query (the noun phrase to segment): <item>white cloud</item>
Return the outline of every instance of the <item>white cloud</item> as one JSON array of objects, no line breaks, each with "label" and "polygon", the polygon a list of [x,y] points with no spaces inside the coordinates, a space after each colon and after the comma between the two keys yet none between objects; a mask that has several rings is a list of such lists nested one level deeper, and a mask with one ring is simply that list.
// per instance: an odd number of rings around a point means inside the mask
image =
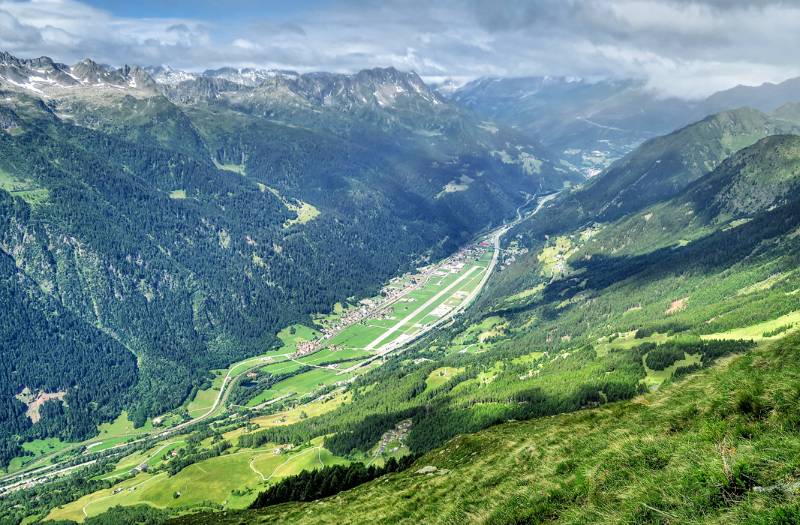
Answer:
[{"label": "white cloud", "polygon": [[800,74],[794,51],[800,48],[800,5],[796,2],[709,0],[479,0],[429,2],[421,0],[352,0],[338,3],[336,7],[304,12],[295,20],[275,19],[255,7],[251,24],[227,25],[219,21],[167,18],[123,18],[75,0],[0,0],[0,47],[20,56],[46,55],[68,63],[87,57],[106,63],[170,64],[176,67],[196,70],[226,65],[274,67],[307,70],[352,71],[367,67],[391,65],[404,69],[413,69],[427,78],[492,76],[557,75],[593,77],[642,77],[661,93],[693,97],[736,84],[779,80]]},{"label": "white cloud", "polygon": [[34,28],[21,24],[18,19],[6,11],[0,10],[0,41],[2,45],[12,47],[22,45],[28,45],[40,43],[42,39],[39,31]]},{"label": "white cloud", "polygon": [[237,38],[232,43],[233,46],[240,49],[249,50],[253,50],[257,48],[255,44],[247,39]]}]

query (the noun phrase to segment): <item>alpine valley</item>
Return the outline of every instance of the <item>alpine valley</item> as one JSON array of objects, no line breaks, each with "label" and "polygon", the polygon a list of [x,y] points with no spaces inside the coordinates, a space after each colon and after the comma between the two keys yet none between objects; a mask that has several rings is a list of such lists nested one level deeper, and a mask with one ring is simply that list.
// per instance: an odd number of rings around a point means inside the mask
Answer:
[{"label": "alpine valley", "polygon": [[660,96],[639,80],[590,80],[555,77],[481,78],[454,89],[427,85],[416,73],[381,67],[348,74],[226,67],[197,73],[167,67],[105,66],[87,59],[70,66],[45,57],[26,59],[1,53],[0,69],[0,523],[174,524],[238,523],[788,523],[800,520],[800,79],[727,90],[696,100]]}]

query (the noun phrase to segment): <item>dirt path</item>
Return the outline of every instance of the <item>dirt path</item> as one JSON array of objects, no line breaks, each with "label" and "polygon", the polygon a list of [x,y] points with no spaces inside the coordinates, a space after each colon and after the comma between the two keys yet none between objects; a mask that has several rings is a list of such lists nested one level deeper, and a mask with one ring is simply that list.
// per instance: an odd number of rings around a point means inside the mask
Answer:
[{"label": "dirt path", "polygon": [[248,464],[249,468],[260,477],[262,481],[266,481],[267,478],[265,477],[263,473],[258,470],[254,467],[253,462],[260,458],[264,456],[266,454],[262,454],[253,457]]},{"label": "dirt path", "polygon": [[91,505],[114,497],[120,494],[125,491],[129,491],[134,490],[139,487],[147,483],[156,479],[161,476],[165,475],[165,473],[160,473],[139,483],[130,487],[126,488],[122,491],[116,494],[111,494],[88,502],[83,506],[82,510],[84,517],[88,517],[87,508]]}]

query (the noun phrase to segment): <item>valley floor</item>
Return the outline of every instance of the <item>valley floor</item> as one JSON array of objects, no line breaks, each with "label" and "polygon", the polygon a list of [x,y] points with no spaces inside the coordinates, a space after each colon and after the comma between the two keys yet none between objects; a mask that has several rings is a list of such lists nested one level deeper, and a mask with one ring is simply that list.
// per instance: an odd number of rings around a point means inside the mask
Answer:
[{"label": "valley floor", "polygon": [[[416,274],[395,279],[384,291],[385,295],[366,300],[319,319],[314,329],[297,324],[280,332],[283,347],[232,365],[226,370],[216,370],[210,388],[199,391],[183,410],[164,415],[140,429],[134,429],[124,413],[113,425],[105,425],[99,437],[81,444],[61,444],[42,448],[45,453],[29,464],[28,468],[46,468],[49,463],[57,465],[61,457],[72,459],[82,446],[87,454],[144,443],[152,447],[119,457],[113,470],[98,479],[123,481],[53,510],[46,518],[81,521],[117,505],[146,504],[156,508],[244,508],[270,483],[308,468],[350,462],[323,449],[321,437],[296,450],[272,443],[253,449],[230,449],[222,455],[192,464],[171,477],[163,470],[168,461],[181,454],[194,425],[204,420],[217,418],[227,410],[235,417],[237,411],[271,414],[248,420],[254,429],[284,425],[333,410],[350,397],[343,389],[348,381],[380,364],[382,358],[452,318],[474,300],[496,263],[496,246],[503,229]],[[259,373],[288,376],[248,399],[243,406],[228,402],[231,391],[252,374]],[[393,440],[363,459],[378,466],[388,458],[408,453],[400,441]],[[47,481],[53,472],[46,470],[39,477],[13,477],[7,487],[17,488]],[[242,422],[221,437],[233,441],[244,431]],[[210,437],[200,444],[202,450],[214,446]]]},{"label": "valley floor", "polygon": [[[766,322],[769,312],[754,318],[731,319],[727,329],[696,335],[643,329],[634,319],[615,326],[599,324],[588,345],[572,340],[569,334],[549,338],[546,345],[519,344],[509,349],[508,339],[538,320],[502,311],[478,318],[465,317],[448,329],[450,319],[472,302],[498,261],[498,242],[504,227],[454,257],[392,281],[382,295],[356,305],[339,305],[331,315],[318,317],[314,327],[292,326],[279,333],[284,347],[216,371],[212,382],[184,407],[185,413],[166,414],[158,429],[143,429],[150,441],[112,457],[114,466],[97,476],[108,483],[50,511],[45,518],[84,521],[117,506],[145,505],[178,514],[209,511],[229,513],[182,518],[185,523],[225,522],[351,523],[530,523],[544,522],[721,523],[746,521],[782,504],[795,513],[797,435],[800,364],[795,354],[800,343],[796,311]],[[391,457],[431,450],[408,469],[319,502],[276,505],[259,511],[243,511],[270,485],[299,471],[358,461],[380,467]],[[366,440],[367,446],[349,448],[328,439],[370,430],[364,421],[388,412],[394,417],[375,424],[381,432]],[[125,445],[130,428],[123,416],[91,450]],[[353,428],[318,431],[301,438],[280,436],[310,425],[322,425],[347,417]],[[439,326],[445,328],[398,360],[383,359]],[[726,339],[755,339],[760,346],[743,356],[715,359],[750,344],[724,346]],[[258,382],[265,375],[279,379],[251,395],[235,397],[242,388]],[[635,396],[647,390],[647,395],[570,414],[541,417]],[[537,418],[530,421],[506,423],[449,440],[452,436],[516,418]],[[581,398],[580,384],[594,382],[598,397]],[[425,421],[426,410],[438,404],[446,418]],[[529,300],[544,289],[542,285],[514,296],[514,301]],[[662,362],[654,356],[671,348],[681,354]],[[621,314],[624,320],[640,314],[642,302]],[[538,413],[512,412],[529,405],[552,411]],[[706,353],[705,344],[720,345],[718,354]],[[629,387],[629,394],[614,396],[614,387]],[[757,284],[763,281],[758,275],[747,276]],[[683,314],[698,308],[692,301]],[[221,443],[227,447],[207,457]]]}]

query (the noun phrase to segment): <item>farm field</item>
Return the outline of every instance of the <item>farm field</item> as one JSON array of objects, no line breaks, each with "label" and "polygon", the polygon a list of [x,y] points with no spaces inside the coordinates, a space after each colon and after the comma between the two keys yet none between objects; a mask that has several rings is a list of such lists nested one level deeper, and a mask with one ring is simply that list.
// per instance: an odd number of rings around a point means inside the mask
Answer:
[{"label": "farm field", "polygon": [[465,370],[463,368],[447,367],[441,367],[431,372],[426,379],[426,391],[435,389],[441,386]]},{"label": "farm field", "polygon": [[[114,506],[127,506],[145,504],[158,508],[201,507],[238,509],[245,508],[268,483],[308,470],[330,465],[348,463],[345,459],[336,456],[322,447],[320,437],[307,445],[296,449],[280,450],[272,444],[256,449],[241,449],[190,465],[171,477],[165,472],[141,473],[110,488],[95,492],[54,510],[47,516],[49,520],[70,520],[81,522],[88,517],[100,514]],[[126,458],[125,464],[132,464],[151,453]]]},{"label": "farm field", "polygon": [[253,418],[251,422],[256,425],[265,428],[295,423],[305,418],[318,416],[331,411],[343,404],[349,401],[351,397],[351,393],[339,393],[328,399],[320,400],[316,400],[309,403],[290,408],[270,415]]},{"label": "farm field", "polygon": [[[42,458],[60,451],[74,444],[72,443],[64,442],[56,438],[48,438],[46,439],[39,439],[24,443],[22,447],[28,455],[17,457],[11,460],[8,467],[7,472],[12,473],[17,471],[29,465],[39,464],[47,464],[41,460]],[[0,470],[0,473],[4,471]]]},{"label": "farm field", "polygon": [[186,406],[188,414],[192,417],[196,417],[208,411],[214,404],[219,394],[225,375],[224,370],[215,370],[211,372],[215,375],[211,387],[203,390],[199,390],[195,396]]},{"label": "farm field", "polygon": [[152,425],[147,424],[137,429],[128,417],[127,412],[123,411],[117,419],[110,423],[99,425],[99,438],[125,436],[147,432],[152,430]]},{"label": "farm field", "polygon": [[47,438],[45,439],[39,439],[27,442],[22,445],[25,450],[35,455],[40,455],[53,452],[60,450],[69,445],[69,443],[63,442],[57,438]]},{"label": "farm field", "polygon": [[304,367],[303,363],[298,360],[285,359],[262,367],[259,369],[274,375],[278,375],[293,372]]},{"label": "farm field", "polygon": [[362,349],[354,348],[338,348],[326,347],[308,356],[304,356],[297,359],[299,362],[310,365],[321,365],[339,362],[353,359],[369,357],[370,353]]},{"label": "farm field", "polygon": [[[759,323],[748,326],[714,334],[703,335],[702,339],[742,339],[765,340],[775,339],[784,336],[787,332],[796,330],[800,323],[800,311],[795,311],[772,320]],[[768,335],[771,333],[775,335]]]},{"label": "farm field", "polygon": [[345,381],[354,375],[353,373],[343,374],[340,375],[336,369],[318,368],[291,377],[279,382],[252,399],[248,402],[248,406],[255,406],[275,398],[283,396],[299,396],[310,393],[322,386],[326,386]]},{"label": "farm field", "polygon": [[406,340],[437,321],[462,304],[478,287],[491,261],[492,252],[487,250],[480,257],[465,264],[460,270],[431,275],[427,283],[419,289],[412,291],[394,303],[383,318],[369,318],[342,331],[330,340],[330,344],[353,349],[377,350],[381,347],[402,340]]}]

